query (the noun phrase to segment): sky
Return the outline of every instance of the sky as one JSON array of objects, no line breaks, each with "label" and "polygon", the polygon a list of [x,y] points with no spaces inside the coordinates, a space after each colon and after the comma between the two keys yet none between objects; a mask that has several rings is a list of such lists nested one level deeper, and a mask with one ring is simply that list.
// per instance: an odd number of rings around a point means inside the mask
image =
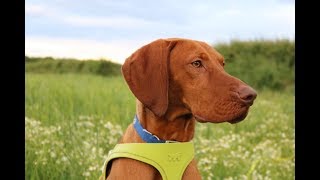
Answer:
[{"label": "sky", "polygon": [[25,56],[34,57],[76,58],[80,60],[87,59],[107,59],[122,64],[128,56],[143,45],[160,38],[179,37],[204,41],[212,45],[220,43],[227,43],[233,40],[280,39],[287,39],[294,40],[295,34],[295,0],[187,0],[160,0],[156,1],[138,0],[25,0]]}]

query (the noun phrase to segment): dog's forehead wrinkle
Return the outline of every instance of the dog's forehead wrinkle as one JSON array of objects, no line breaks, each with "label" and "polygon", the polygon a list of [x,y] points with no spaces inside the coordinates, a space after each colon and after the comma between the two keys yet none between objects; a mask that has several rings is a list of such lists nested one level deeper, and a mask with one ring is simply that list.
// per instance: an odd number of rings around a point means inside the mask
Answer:
[{"label": "dog's forehead wrinkle", "polygon": [[200,44],[199,53],[201,58],[203,58],[203,60],[208,60],[213,61],[222,62],[224,61],[224,57],[217,51],[212,47],[207,44],[203,43],[198,43]]},{"label": "dog's forehead wrinkle", "polygon": [[[212,55],[212,53],[208,52],[209,51],[200,45],[195,43],[187,43],[183,42],[178,46],[176,47],[170,55],[170,63],[173,64],[179,63],[188,64],[200,59],[200,60],[207,61],[212,61],[210,60],[216,61],[216,56]],[[181,54],[181,52],[189,52],[187,53]]]},{"label": "dog's forehead wrinkle", "polygon": [[213,46],[211,46],[205,42],[188,39],[180,38],[167,38],[167,40],[172,41],[176,41],[179,48],[180,46],[186,49],[183,49],[187,51],[190,53],[192,52],[193,53],[197,52],[200,54],[198,55],[204,54],[208,56],[209,56],[209,54],[213,55],[216,60],[224,62],[224,57],[216,50],[215,50]]}]

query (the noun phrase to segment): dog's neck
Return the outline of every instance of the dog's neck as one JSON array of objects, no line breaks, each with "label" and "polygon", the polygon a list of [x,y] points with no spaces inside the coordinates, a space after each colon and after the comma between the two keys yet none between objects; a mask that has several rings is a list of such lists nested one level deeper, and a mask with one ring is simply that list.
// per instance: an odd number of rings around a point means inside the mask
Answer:
[{"label": "dog's neck", "polygon": [[138,119],[144,128],[161,139],[164,140],[169,140],[173,141],[186,142],[192,140],[194,135],[195,127],[195,120],[191,113],[184,107],[180,105],[170,105],[167,110],[166,114],[162,117],[157,117],[154,113],[144,106],[141,102],[137,101],[137,105],[136,107]]}]

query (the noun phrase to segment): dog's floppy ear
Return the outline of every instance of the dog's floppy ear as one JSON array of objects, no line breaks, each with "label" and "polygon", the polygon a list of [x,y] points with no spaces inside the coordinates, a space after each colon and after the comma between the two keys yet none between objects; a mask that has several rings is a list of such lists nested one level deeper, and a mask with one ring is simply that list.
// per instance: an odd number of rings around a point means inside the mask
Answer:
[{"label": "dog's floppy ear", "polygon": [[156,115],[160,117],[164,115],[167,109],[168,105],[168,88],[169,84],[168,71],[168,64],[170,52],[176,43],[173,41],[159,39],[142,47],[135,52],[129,57],[127,58],[125,62],[122,66],[122,73],[130,89],[137,99],[141,102]]}]

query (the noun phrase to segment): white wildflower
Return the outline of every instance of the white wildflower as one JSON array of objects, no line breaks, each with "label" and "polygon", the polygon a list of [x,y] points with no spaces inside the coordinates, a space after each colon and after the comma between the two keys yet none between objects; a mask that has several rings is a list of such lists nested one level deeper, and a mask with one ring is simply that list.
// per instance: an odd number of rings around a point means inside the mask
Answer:
[{"label": "white wildflower", "polygon": [[64,162],[65,162],[69,159],[65,156],[64,156],[60,159]]},{"label": "white wildflower", "polygon": [[84,172],[82,175],[86,177],[89,177],[90,176],[90,172],[86,171],[88,172]]},{"label": "white wildflower", "polygon": [[57,155],[53,152],[50,152],[50,156],[53,158],[57,157],[55,156]]}]

